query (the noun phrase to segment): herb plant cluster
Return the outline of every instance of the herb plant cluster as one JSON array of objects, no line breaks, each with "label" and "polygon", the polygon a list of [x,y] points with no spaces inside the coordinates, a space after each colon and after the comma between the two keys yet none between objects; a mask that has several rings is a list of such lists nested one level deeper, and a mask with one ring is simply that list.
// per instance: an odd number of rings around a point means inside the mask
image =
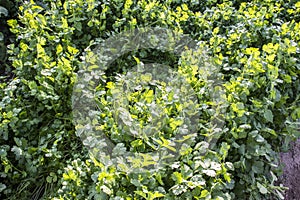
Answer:
[{"label": "herb plant cluster", "polygon": [[8,56],[7,54],[7,50],[6,46],[9,44],[13,43],[15,40],[15,36],[10,32],[9,27],[7,24],[7,20],[10,19],[16,18],[18,7],[19,1],[17,0],[12,1],[6,0],[4,0],[0,2],[0,51],[0,72],[2,76],[0,81],[4,78],[8,78],[8,76],[11,76],[11,68],[9,63],[7,60]]},{"label": "herb plant cluster", "polygon": [[[6,6],[0,4],[0,15],[1,23],[8,18],[7,23],[17,42],[9,41],[12,36],[0,31],[0,48],[8,49],[2,63],[13,67],[13,78],[7,81],[0,81],[0,155],[1,159],[0,174],[0,199],[112,199],[116,200],[143,199],[219,199],[283,199],[284,188],[277,184],[280,173],[279,152],[287,150],[289,143],[298,136],[296,120],[300,118],[300,58],[300,2],[293,0],[260,0],[248,1],[242,0],[224,1],[210,0],[206,1],[168,0],[163,1],[153,0],[77,0],[22,1],[17,11],[18,17],[8,14]],[[168,52],[162,52],[155,50],[138,50],[121,56],[105,71],[109,81],[99,87],[99,91],[105,91],[104,97],[99,98],[99,106],[103,108],[110,104],[109,99],[118,83],[117,74],[125,73],[138,63],[163,60],[163,64],[170,66],[182,73],[196,93],[199,104],[197,108],[201,115],[198,124],[198,132],[194,142],[186,145],[182,148],[177,163],[160,169],[153,173],[125,173],[112,166],[108,166],[102,163],[87,150],[76,133],[73,122],[71,97],[77,73],[83,66],[93,48],[108,38],[124,31],[138,29],[145,27],[160,27],[186,34],[197,41],[211,59],[212,65],[218,69],[218,75],[222,80],[226,106],[222,116],[224,124],[217,138],[215,146],[210,146],[207,139],[214,130],[210,125],[214,113],[212,108],[215,103],[210,97],[209,81],[201,76],[201,71],[193,67],[192,54],[188,52],[180,57]],[[123,141],[124,145],[119,153],[130,147],[132,151],[146,152],[151,150],[145,141],[134,140],[126,135],[122,135],[110,120],[112,111],[107,109],[100,116],[104,122],[102,128],[113,141]],[[130,115],[144,122],[149,115],[147,108],[138,109],[139,102],[150,103],[154,101],[151,88],[145,88],[127,96],[137,104],[133,106]],[[169,116],[165,132],[171,135],[181,123],[176,113],[182,104],[173,96],[164,99],[164,90],[161,90],[161,104],[173,102],[164,112]],[[7,51],[0,49],[0,58]],[[0,74],[1,80],[6,79],[6,74]]]}]

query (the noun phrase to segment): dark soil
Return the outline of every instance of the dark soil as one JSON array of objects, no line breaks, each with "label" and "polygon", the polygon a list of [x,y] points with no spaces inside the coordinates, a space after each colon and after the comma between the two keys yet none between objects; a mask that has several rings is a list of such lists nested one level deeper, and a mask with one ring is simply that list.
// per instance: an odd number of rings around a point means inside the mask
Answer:
[{"label": "dark soil", "polygon": [[281,160],[283,163],[284,167],[282,179],[282,183],[284,186],[289,188],[290,189],[286,191],[285,195],[285,199],[288,200],[300,200],[300,139],[297,140],[297,141],[291,144],[291,148],[289,152],[281,154]]}]

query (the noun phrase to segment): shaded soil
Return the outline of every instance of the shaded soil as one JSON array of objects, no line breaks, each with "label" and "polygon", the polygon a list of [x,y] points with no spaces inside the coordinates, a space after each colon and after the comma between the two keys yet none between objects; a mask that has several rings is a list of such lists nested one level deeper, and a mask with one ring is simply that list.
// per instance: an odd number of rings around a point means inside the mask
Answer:
[{"label": "shaded soil", "polygon": [[281,160],[283,163],[284,167],[282,179],[282,183],[284,186],[289,188],[289,189],[285,194],[285,199],[288,200],[300,200],[300,139],[297,140],[297,141],[291,144],[291,148],[289,152],[281,154]]}]

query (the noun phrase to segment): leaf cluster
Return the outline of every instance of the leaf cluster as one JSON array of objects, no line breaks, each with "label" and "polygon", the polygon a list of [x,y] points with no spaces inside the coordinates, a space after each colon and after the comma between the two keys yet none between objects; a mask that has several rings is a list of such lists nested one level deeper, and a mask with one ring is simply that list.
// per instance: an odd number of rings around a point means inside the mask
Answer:
[{"label": "leaf cluster", "polygon": [[[287,150],[290,142],[299,136],[297,120],[300,116],[300,65],[299,61],[300,27],[300,3],[293,0],[218,1],[214,0],[203,1],[171,0],[161,1],[153,0],[81,0],[55,1],[45,0],[41,2],[32,0],[23,2],[16,10],[16,4],[0,5],[0,15],[1,25],[7,23],[17,42],[13,43],[6,27],[0,31],[0,56],[6,64],[11,63],[15,77],[9,81],[0,83],[0,156],[1,160],[0,173],[0,199],[9,199],[185,199],[253,199],[257,200],[274,198],[282,199],[284,187],[276,185],[280,173],[279,152]],[[217,130],[211,125],[215,113],[211,82],[203,72],[194,67],[192,51],[180,56],[171,53],[148,50],[137,50],[122,56],[105,71],[107,82],[99,84],[98,90],[99,94],[98,102],[101,112],[98,119],[103,126],[99,127],[116,143],[121,143],[115,153],[120,154],[126,150],[136,152],[150,152],[157,148],[174,135],[185,122],[177,111],[189,107],[176,98],[176,94],[169,93],[163,84],[156,83],[151,86],[136,82],[143,89],[130,92],[123,99],[130,102],[128,112],[113,110],[113,96],[123,94],[120,89],[126,73],[131,70],[138,60],[145,63],[161,61],[178,71],[190,84],[195,92],[198,102],[195,108],[201,116],[197,123],[197,135],[192,142],[181,146],[180,155],[177,161],[152,173],[147,172],[127,173],[114,166],[107,165],[92,155],[77,136],[73,122],[71,99],[77,72],[83,67],[92,49],[107,39],[121,32],[144,27],[161,27],[187,34],[199,42],[200,49],[206,49],[206,53],[211,59],[212,66],[218,69],[217,75],[221,80],[226,104],[221,109],[223,124],[222,130]],[[142,127],[149,127],[151,115],[150,103],[165,109],[165,123],[162,131],[151,142],[145,138],[135,138],[130,134],[123,133],[114,120],[118,119],[127,123],[136,118]],[[206,66],[204,61],[196,66]],[[111,113],[117,113],[119,118],[114,117]]]}]

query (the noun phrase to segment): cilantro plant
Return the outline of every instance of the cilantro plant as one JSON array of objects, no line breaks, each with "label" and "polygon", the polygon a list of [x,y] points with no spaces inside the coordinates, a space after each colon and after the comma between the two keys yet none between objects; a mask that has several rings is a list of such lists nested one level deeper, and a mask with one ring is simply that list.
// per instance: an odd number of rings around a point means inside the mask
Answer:
[{"label": "cilantro plant", "polygon": [[[281,173],[278,153],[288,149],[289,142],[298,137],[297,121],[300,117],[300,78],[299,48],[300,40],[300,3],[292,0],[217,1],[213,0],[203,1],[169,0],[164,1],[144,0],[101,0],[35,1],[21,1],[16,17],[6,13],[10,8],[0,4],[0,19],[8,24],[16,39],[16,43],[2,41],[9,41],[1,28],[0,39],[0,47],[7,50],[3,63],[12,65],[14,77],[7,82],[1,73],[0,90],[0,178],[0,199],[196,199],[283,199],[284,188],[276,183]],[[107,39],[123,32],[142,28],[144,27],[162,27],[184,34],[200,42],[196,45],[205,50],[218,73],[225,103],[221,108],[222,118],[222,130],[216,131],[212,125],[216,103],[210,96],[219,89],[214,87],[216,91],[211,91],[210,82],[192,62],[193,52],[188,51],[179,56],[172,53],[139,49],[120,56],[104,73],[108,81],[99,85],[97,102],[101,112],[98,117],[103,126],[97,127],[115,142],[123,142],[116,154],[130,150],[138,152],[150,152],[159,145],[158,138],[172,138],[183,120],[177,111],[189,107],[168,90],[164,83],[142,84],[142,79],[151,80],[148,76],[135,82],[137,90],[129,93],[122,99],[129,102],[129,113],[124,112],[120,115],[113,105],[114,95],[123,94],[120,89],[123,81],[128,80],[129,73],[140,61],[145,64],[162,61],[161,65],[168,65],[182,75],[195,92],[198,104],[194,108],[201,114],[197,123],[197,132],[193,142],[183,145],[176,161],[152,173],[147,172],[128,173],[104,162],[89,152],[76,132],[73,118],[71,97],[77,74],[83,67],[93,49]],[[164,129],[152,138],[135,138],[130,134],[125,134],[116,126],[114,114],[118,114],[122,120],[133,118],[143,126],[147,126],[151,115],[151,103],[162,109],[166,119]],[[201,63],[196,64],[203,67],[206,59]]]}]

